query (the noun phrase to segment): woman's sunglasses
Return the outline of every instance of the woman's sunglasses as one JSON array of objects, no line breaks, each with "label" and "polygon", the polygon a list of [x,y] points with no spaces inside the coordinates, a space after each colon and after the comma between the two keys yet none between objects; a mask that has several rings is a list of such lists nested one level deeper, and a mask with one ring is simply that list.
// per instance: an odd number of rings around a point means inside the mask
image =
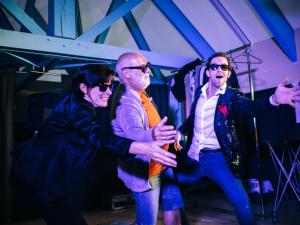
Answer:
[{"label": "woman's sunglasses", "polygon": [[110,88],[111,91],[113,91],[113,83],[109,84],[103,83],[101,83],[97,86],[99,86],[99,90],[102,92],[104,92],[108,89],[106,88]]},{"label": "woman's sunglasses", "polygon": [[220,65],[216,64],[211,64],[210,66],[209,64],[209,69],[212,70],[216,70],[220,67],[223,71],[227,71],[231,69],[229,65],[223,64]]}]

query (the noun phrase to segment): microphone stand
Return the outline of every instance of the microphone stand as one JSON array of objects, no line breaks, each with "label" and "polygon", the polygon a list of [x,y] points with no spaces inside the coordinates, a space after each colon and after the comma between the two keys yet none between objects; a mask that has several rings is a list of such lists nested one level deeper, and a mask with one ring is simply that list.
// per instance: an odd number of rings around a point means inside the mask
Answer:
[{"label": "microphone stand", "polygon": [[[259,193],[261,205],[261,214],[263,220],[264,218],[265,213],[264,210],[264,206],[262,188],[262,180],[261,171],[262,169],[261,160],[259,148],[258,139],[258,135],[256,118],[254,117],[253,116],[253,120],[255,139],[255,143],[257,162],[257,166],[259,173],[258,181],[259,185]],[[245,51],[247,57],[248,75],[250,88],[251,100],[254,100],[254,92],[252,76],[251,71],[250,53],[250,49],[247,47]]]}]

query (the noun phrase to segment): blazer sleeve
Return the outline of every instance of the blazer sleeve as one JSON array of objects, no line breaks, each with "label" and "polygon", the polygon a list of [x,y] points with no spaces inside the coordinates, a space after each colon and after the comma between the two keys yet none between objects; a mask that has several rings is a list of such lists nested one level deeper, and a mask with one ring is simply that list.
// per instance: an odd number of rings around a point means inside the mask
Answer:
[{"label": "blazer sleeve", "polygon": [[103,130],[96,122],[94,118],[94,113],[93,108],[86,105],[78,105],[73,108],[71,112],[68,112],[71,114],[70,118],[72,123],[74,127],[88,142],[93,148],[99,151],[103,151],[108,150],[115,155],[121,157],[125,157],[129,155],[129,151],[131,144],[133,141],[126,138],[120,137],[115,135],[110,132]]},{"label": "blazer sleeve", "polygon": [[239,92],[233,96],[231,100],[231,104],[233,109],[235,113],[240,113],[246,116],[251,117],[258,116],[270,111],[276,108],[276,106],[271,105],[269,101],[269,98],[266,98],[254,100],[247,98],[240,92]]},{"label": "blazer sleeve", "polygon": [[189,116],[184,122],[178,129],[183,135],[190,135],[193,131],[194,123],[193,125],[194,121],[194,114],[195,113],[189,115]]},{"label": "blazer sleeve", "polygon": [[143,120],[143,115],[141,111],[131,104],[124,103],[119,106],[117,110],[116,119],[118,124],[121,128],[126,138],[127,138],[138,141],[153,141],[152,134],[152,129],[147,129],[145,125],[145,117]]}]

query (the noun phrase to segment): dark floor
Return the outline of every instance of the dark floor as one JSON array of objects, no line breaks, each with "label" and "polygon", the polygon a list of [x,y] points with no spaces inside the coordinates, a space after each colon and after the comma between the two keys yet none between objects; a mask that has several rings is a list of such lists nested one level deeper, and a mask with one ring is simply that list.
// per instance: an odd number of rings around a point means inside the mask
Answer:
[{"label": "dark floor", "polygon": [[[238,224],[234,211],[221,192],[217,191],[205,192],[201,191],[201,193],[190,193],[185,196],[185,209],[186,215],[189,221],[190,225],[211,225],[234,224]],[[128,206],[130,207],[113,210],[95,210],[84,212],[84,216],[90,225],[129,225],[134,219],[134,206]],[[285,198],[278,212],[277,225],[293,225],[300,224],[300,204],[294,198],[290,198],[289,201]],[[258,225],[269,225],[274,224],[272,215],[273,213],[273,199],[270,195],[268,199],[264,199],[264,216],[262,216],[261,205],[257,196],[252,197],[253,207]],[[39,219],[31,220],[7,224],[8,225],[44,225],[45,223]],[[162,225],[162,217],[160,211],[158,221],[158,225]]]},{"label": "dark floor", "polygon": [[[194,196],[191,201],[187,200],[186,203],[186,210],[188,218],[191,224],[195,225],[198,224],[238,224],[236,216],[234,210],[230,204],[225,198],[222,193],[218,192],[214,192],[204,195],[203,194]],[[263,208],[259,197],[260,196],[256,195],[252,197],[252,205],[255,216],[257,223],[263,225],[274,224],[273,219],[277,220],[276,225],[290,224],[291,225],[296,224],[300,224],[300,204],[296,202],[292,197],[289,201],[285,199],[278,211],[278,215],[275,217],[273,216],[274,202],[273,198],[270,196],[268,196],[264,200]]]}]

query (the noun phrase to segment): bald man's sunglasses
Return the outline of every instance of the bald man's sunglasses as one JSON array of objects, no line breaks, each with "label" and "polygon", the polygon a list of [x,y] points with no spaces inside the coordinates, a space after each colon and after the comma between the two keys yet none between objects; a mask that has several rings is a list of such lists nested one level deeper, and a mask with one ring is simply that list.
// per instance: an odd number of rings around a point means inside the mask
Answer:
[{"label": "bald man's sunglasses", "polygon": [[146,65],[138,66],[133,66],[121,68],[123,69],[121,70],[126,69],[140,69],[144,74],[147,70],[147,69],[151,67],[151,65],[148,61]]},{"label": "bald man's sunglasses", "polygon": [[216,70],[220,67],[223,71],[227,71],[230,70],[230,66],[225,64],[217,65],[219,64],[211,64],[210,66],[209,64],[209,69],[212,70]]}]

